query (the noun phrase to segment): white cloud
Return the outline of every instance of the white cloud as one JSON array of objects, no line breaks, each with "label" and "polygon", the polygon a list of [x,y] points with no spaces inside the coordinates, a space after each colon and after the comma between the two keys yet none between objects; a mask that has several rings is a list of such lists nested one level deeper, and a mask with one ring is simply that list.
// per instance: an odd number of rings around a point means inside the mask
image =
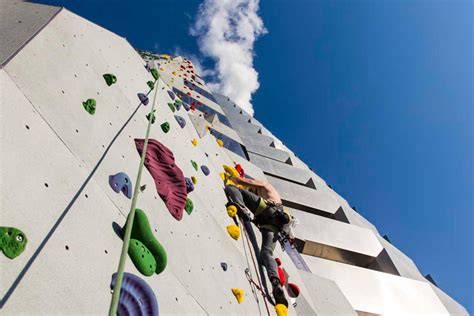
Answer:
[{"label": "white cloud", "polygon": [[227,96],[251,115],[255,112],[251,103],[252,94],[259,88],[258,73],[253,67],[254,49],[254,43],[258,37],[267,32],[258,13],[259,0],[205,0],[200,6],[196,21],[190,30],[191,34],[198,37],[199,48],[202,54],[212,58],[216,61],[215,70],[217,81],[209,84],[210,88]]}]

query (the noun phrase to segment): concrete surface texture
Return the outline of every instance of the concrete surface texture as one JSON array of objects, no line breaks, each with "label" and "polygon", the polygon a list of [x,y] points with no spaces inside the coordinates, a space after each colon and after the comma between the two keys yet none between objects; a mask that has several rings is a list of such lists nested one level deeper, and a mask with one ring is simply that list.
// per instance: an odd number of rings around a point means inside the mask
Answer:
[{"label": "concrete surface texture", "polygon": [[[110,175],[125,171],[135,185],[140,158],[133,139],[144,138],[151,104],[142,105],[136,93],[146,93],[152,103],[156,92],[156,121],[152,126],[150,137],[160,142],[173,152],[176,164],[187,177],[196,177],[195,190],[187,195],[194,203],[194,211],[179,221],[172,217],[157,192],[151,175],[145,170],[140,184],[147,187],[139,194],[137,206],[146,212],[154,235],[168,252],[168,264],[163,273],[146,277],[140,274],[128,256],[125,271],[143,278],[155,292],[161,315],[266,315],[265,298],[246,278],[246,268],[257,283],[261,274],[253,250],[244,233],[236,242],[227,233],[226,226],[235,223],[226,215],[224,185],[220,177],[224,165],[241,164],[248,176],[269,181],[280,191],[285,205],[301,222],[294,230],[298,241],[295,250],[287,245],[285,252],[278,244],[274,255],[281,259],[288,280],[298,285],[302,292],[289,306],[289,315],[468,315],[463,307],[423,277],[412,260],[379,235],[378,231],[268,130],[225,96],[213,94],[194,70],[192,63],[184,58],[137,51],[124,39],[64,9],[28,3],[1,1],[0,17],[2,32],[0,39],[0,77],[1,97],[0,118],[1,226],[20,228],[28,238],[26,250],[14,260],[0,254],[0,310],[2,315],[83,314],[104,315],[108,310],[111,300],[110,281],[117,269],[122,243],[118,232],[125,223],[130,207],[130,199],[112,190],[108,181]],[[167,104],[174,102],[167,91],[173,91],[194,108],[189,111],[182,107],[174,113]],[[146,68],[156,68],[161,75],[152,91],[146,83],[154,78]],[[81,103],[91,98],[96,100],[95,115],[87,113]],[[244,289],[244,301],[238,305],[231,288]],[[207,176],[192,166],[191,160],[208,167],[211,173]],[[101,75],[113,73],[118,81],[109,87]],[[174,118],[175,113],[182,116],[188,124],[182,129]],[[164,133],[160,127],[163,122],[169,122],[170,132]],[[258,229],[254,227],[257,244],[261,241]],[[219,146],[216,138],[222,138],[224,146]],[[226,263],[227,271],[222,270],[221,263]],[[275,315],[273,307],[269,306],[270,314]]]}]

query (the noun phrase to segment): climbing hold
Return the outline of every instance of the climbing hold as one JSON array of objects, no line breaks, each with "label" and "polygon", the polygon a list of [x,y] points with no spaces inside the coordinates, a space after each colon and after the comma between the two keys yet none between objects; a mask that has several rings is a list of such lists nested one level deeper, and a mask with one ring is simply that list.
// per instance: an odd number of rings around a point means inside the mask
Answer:
[{"label": "climbing hold", "polygon": [[226,175],[223,171],[222,173],[219,173],[219,175],[222,181],[225,181],[226,179]]},{"label": "climbing hold", "polygon": [[243,178],[244,178],[245,174],[244,170],[240,164],[236,164],[235,167],[236,171],[238,172],[240,177]]},{"label": "climbing hold", "polygon": [[197,110],[195,109],[197,108],[193,105],[191,105],[190,109],[193,111]]},{"label": "climbing hold", "polygon": [[193,167],[197,172],[198,169],[198,165],[195,161],[191,160],[191,163]]},{"label": "climbing hold", "polygon": [[154,79],[157,80],[159,79],[159,75],[158,71],[154,68],[153,67],[150,71]]},{"label": "climbing hold", "polygon": [[119,172],[118,174],[112,175],[109,176],[109,184],[113,190],[117,193],[122,192],[127,198],[131,199],[132,195],[133,188],[131,180],[127,174],[123,172]]},{"label": "climbing hold", "polygon": [[144,192],[144,191],[146,188],[146,184],[145,184],[141,186],[140,187],[140,192]]},{"label": "climbing hold", "polygon": [[174,112],[176,111],[175,107],[173,103],[167,103],[171,111]]},{"label": "climbing hold", "polygon": [[226,173],[229,174],[234,177],[239,177],[239,174],[235,168],[227,165],[223,165],[223,167]]},{"label": "climbing hold", "polygon": [[195,146],[197,146],[198,142],[199,141],[195,138],[192,138],[194,139],[190,142]]},{"label": "climbing hold", "polygon": [[175,118],[177,122],[180,126],[182,128],[184,128],[186,126],[186,122],[184,118],[180,116],[176,115],[174,115]]},{"label": "climbing hold", "polygon": [[146,276],[150,276],[154,274],[157,264],[155,259],[148,249],[149,248],[145,247],[141,241],[134,239],[130,239],[128,253],[133,263],[139,272]]},{"label": "climbing hold", "polygon": [[174,105],[177,111],[179,111],[181,107],[181,105],[184,104],[180,101],[182,100],[176,99],[174,103]]},{"label": "climbing hold", "polygon": [[300,289],[298,285],[294,284],[295,283],[288,282],[287,292],[290,297],[294,298],[298,297],[300,293]]},{"label": "climbing hold", "polygon": [[192,213],[193,209],[193,203],[191,199],[187,198],[186,200],[185,209],[186,213],[189,215]]},{"label": "climbing hold", "polygon": [[277,269],[280,281],[280,285],[283,286],[284,286],[286,282],[286,278],[283,268],[280,266],[278,266]]},{"label": "climbing hold", "polygon": [[115,84],[117,80],[116,76],[112,74],[108,73],[106,74],[104,74],[103,77],[105,80],[107,85],[110,86],[113,84]]},{"label": "climbing hold", "polygon": [[167,91],[167,92],[172,100],[175,100],[175,95],[172,91],[168,90]]},{"label": "climbing hold", "polygon": [[229,205],[227,208],[227,212],[230,217],[235,217],[237,213],[237,207],[234,205]]},{"label": "climbing hold", "polygon": [[164,133],[168,133],[170,129],[170,124],[167,122],[165,122],[160,125],[162,130]]},{"label": "climbing hold", "polygon": [[[159,312],[158,303],[155,295],[152,289],[144,280],[133,274],[125,272],[124,271],[117,312],[118,316],[132,315],[141,316],[158,316]],[[112,276],[112,280],[110,285],[110,289],[114,289],[116,281],[116,272]]]},{"label": "climbing hold", "polygon": [[244,298],[244,291],[242,289],[238,288],[232,288],[231,290],[236,299],[239,304],[243,302]]},{"label": "climbing hold", "polygon": [[287,316],[288,314],[288,309],[285,305],[281,304],[276,304],[275,307],[274,306],[277,316]]},{"label": "climbing hold", "polygon": [[275,258],[275,260],[277,264],[277,266],[281,266],[282,263],[280,259],[279,258]]},{"label": "climbing hold", "polygon": [[20,230],[16,228],[10,227],[0,227],[0,249],[4,254],[7,258],[13,259],[20,255],[24,250],[26,246],[27,242],[26,235]]},{"label": "climbing hold", "polygon": [[230,225],[226,227],[229,234],[234,240],[238,240],[240,236],[240,228],[238,226],[234,225]]},{"label": "climbing hold", "polygon": [[146,106],[149,102],[149,101],[148,97],[144,94],[142,93],[138,93],[137,95],[141,103]]},{"label": "climbing hold", "polygon": [[[132,227],[131,237],[129,247],[134,247],[133,254],[134,252],[134,257],[128,252],[133,262],[134,259],[143,261],[139,263],[147,272],[153,264],[148,255],[151,255],[155,261],[155,269],[153,270],[156,274],[160,274],[166,268],[167,262],[167,255],[164,248],[154,236],[145,212],[137,208],[135,211],[135,215]],[[124,237],[126,225],[122,229],[122,235]],[[135,266],[139,269],[136,262],[134,261]],[[129,218],[127,218],[128,223]]]},{"label": "climbing hold", "polygon": [[227,265],[225,262],[221,262],[221,264],[220,264],[223,270],[226,271],[227,271],[228,266]]},{"label": "climbing hold", "polygon": [[207,177],[210,173],[210,171],[208,167],[204,165],[201,166],[201,170]]},{"label": "climbing hold", "polygon": [[185,180],[186,185],[186,189],[187,193],[189,193],[193,191],[194,191],[194,186],[193,181],[189,178],[186,177]]},{"label": "climbing hold", "polygon": [[224,143],[221,139],[217,139],[216,141],[217,143],[220,147],[224,147]]},{"label": "climbing hold", "polygon": [[[184,206],[185,206],[187,194],[184,176],[180,168],[176,165],[173,154],[170,149],[154,139],[149,139],[147,151],[145,158],[145,165],[147,169],[151,174],[155,182],[156,188],[158,193],[165,203],[169,211],[174,218],[178,220],[182,220]],[[144,139],[135,139],[135,143],[138,152],[141,156],[144,144]]]},{"label": "climbing hold", "polygon": [[156,120],[155,114],[156,110],[153,110],[153,111],[146,115],[147,120],[150,121],[151,118],[151,124],[154,124],[155,122],[155,118]]},{"label": "climbing hold", "polygon": [[84,108],[89,114],[93,115],[95,114],[96,106],[96,100],[91,98],[92,99],[87,99],[86,101],[82,102],[82,104]]},{"label": "climbing hold", "polygon": [[152,91],[154,88],[154,82],[150,80],[151,81],[147,81],[148,88],[149,87]]},{"label": "climbing hold", "polygon": [[188,111],[190,110],[190,105],[185,102],[182,103],[182,104],[185,110]]},{"label": "climbing hold", "polygon": [[175,77],[176,73],[175,70],[174,72],[173,70],[172,75],[174,75]]},{"label": "climbing hold", "polygon": [[197,178],[194,176],[192,176],[191,179],[194,185],[198,184],[197,183]]},{"label": "climbing hold", "polygon": [[164,71],[164,68],[162,67],[159,68],[160,71]]}]

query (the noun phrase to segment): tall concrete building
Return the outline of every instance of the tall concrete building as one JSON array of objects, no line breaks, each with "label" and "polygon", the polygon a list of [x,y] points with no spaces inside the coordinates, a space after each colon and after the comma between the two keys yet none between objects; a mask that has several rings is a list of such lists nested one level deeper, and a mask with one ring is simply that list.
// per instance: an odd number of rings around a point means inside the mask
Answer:
[{"label": "tall concrete building", "polygon": [[[186,194],[195,207],[179,221],[171,215],[152,175],[145,168],[140,185],[147,185],[139,194],[137,207],[146,212],[153,235],[167,251],[167,267],[162,273],[144,277],[128,256],[125,271],[139,277],[152,289],[161,315],[274,315],[275,311],[255,284],[265,283],[252,243],[252,232],[243,231],[238,241],[230,238],[225,227],[234,223],[227,213],[222,179],[223,165],[241,165],[247,176],[268,181],[281,193],[284,204],[301,222],[295,227],[296,242],[293,248],[287,243],[275,250],[275,256],[281,259],[287,282],[297,284],[301,293],[290,301],[289,315],[467,315],[466,310],[437,286],[431,278],[424,277],[411,259],[398,249],[369,222],[255,118],[250,116],[229,98],[211,92],[187,58],[137,51],[123,38],[63,8],[20,2],[1,0],[0,5],[0,77],[1,97],[0,172],[0,226],[18,228],[24,251],[12,259],[7,257],[11,230],[3,229],[0,260],[0,310],[2,315],[106,314],[111,300],[111,277],[117,270],[122,244],[120,233],[130,209],[129,192],[117,193],[110,186],[109,177],[123,171],[135,185],[140,158],[134,139],[144,139],[152,104],[157,109],[149,137],[172,151],[176,165],[187,178],[195,178],[194,191]],[[238,305],[232,293],[232,287],[244,290],[244,300]],[[116,82],[105,82],[103,74],[115,75]],[[155,81],[149,69],[156,69],[161,77]],[[138,299],[137,306],[146,305],[137,291]],[[162,123],[168,123],[169,131],[161,128]],[[257,244],[261,238],[255,228]]]}]

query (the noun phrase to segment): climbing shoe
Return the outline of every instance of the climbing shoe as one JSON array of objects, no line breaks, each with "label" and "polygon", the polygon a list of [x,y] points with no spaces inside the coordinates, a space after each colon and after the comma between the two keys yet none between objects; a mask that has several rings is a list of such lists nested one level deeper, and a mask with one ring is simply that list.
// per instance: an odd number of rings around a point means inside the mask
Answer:
[{"label": "climbing shoe", "polygon": [[[272,280],[273,291],[272,293],[275,300],[276,304],[282,304],[288,307],[288,302],[285,296],[284,291],[282,287],[279,283],[279,280],[275,279],[274,278],[274,280]],[[275,280],[278,282],[275,282],[273,281]]]}]

